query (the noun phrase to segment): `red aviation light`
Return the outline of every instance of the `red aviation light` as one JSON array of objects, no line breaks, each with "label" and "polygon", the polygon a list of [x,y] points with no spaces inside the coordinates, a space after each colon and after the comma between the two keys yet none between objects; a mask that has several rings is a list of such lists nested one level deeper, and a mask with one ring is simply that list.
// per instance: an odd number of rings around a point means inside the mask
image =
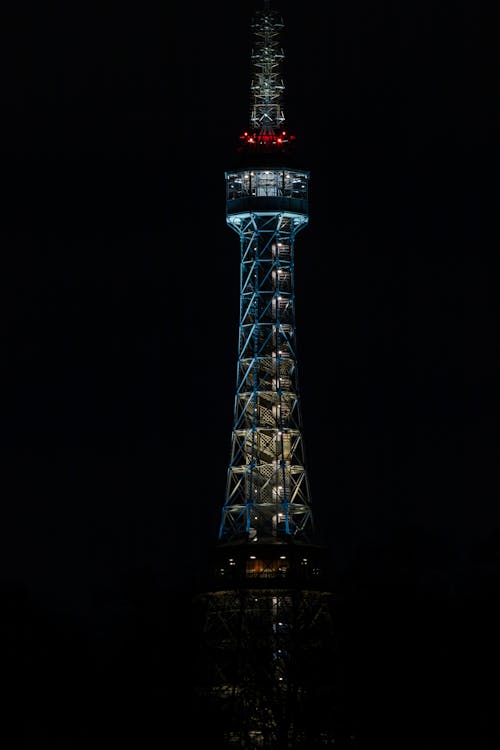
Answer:
[{"label": "red aviation light", "polygon": [[280,146],[289,142],[295,139],[295,136],[288,136],[285,130],[278,134],[266,132],[252,133],[246,131],[240,136],[240,140],[244,141],[246,144],[268,146]]}]

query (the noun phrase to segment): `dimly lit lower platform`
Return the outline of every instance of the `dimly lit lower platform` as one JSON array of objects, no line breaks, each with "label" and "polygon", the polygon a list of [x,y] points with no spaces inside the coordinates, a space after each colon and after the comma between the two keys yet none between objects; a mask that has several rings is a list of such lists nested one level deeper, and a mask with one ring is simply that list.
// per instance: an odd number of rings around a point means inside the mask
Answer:
[{"label": "dimly lit lower platform", "polygon": [[298,586],[314,590],[321,590],[328,587],[330,577],[326,547],[293,541],[271,539],[268,543],[264,541],[257,544],[245,540],[240,543],[234,542],[219,545],[211,552],[209,570],[210,590],[225,590],[229,588],[255,588],[292,589]]}]

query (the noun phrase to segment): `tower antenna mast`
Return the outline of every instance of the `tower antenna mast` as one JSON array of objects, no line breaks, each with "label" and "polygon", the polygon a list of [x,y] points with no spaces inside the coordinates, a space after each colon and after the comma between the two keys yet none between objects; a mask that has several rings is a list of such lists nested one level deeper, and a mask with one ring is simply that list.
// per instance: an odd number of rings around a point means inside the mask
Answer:
[{"label": "tower antenna mast", "polygon": [[264,11],[257,11],[251,23],[254,42],[251,54],[252,66],[250,125],[251,131],[244,134],[243,138],[248,142],[262,145],[281,144],[286,138],[286,134],[283,130],[285,119],[283,108],[283,96],[285,88],[282,76],[282,67],[284,55],[280,40],[282,30],[284,26],[282,19],[276,11],[271,10],[269,0],[265,1]]}]

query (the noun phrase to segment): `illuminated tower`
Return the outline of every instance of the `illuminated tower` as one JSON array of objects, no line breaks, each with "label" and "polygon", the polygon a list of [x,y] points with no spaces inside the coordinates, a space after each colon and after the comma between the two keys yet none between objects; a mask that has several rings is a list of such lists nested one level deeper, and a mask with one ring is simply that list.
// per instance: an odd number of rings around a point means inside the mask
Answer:
[{"label": "illuminated tower", "polygon": [[204,729],[220,748],[310,748],[328,745],[344,748],[345,732],[340,720],[332,611],[333,598],[328,581],[325,548],[317,540],[304,452],[299,390],[295,319],[294,252],[296,236],[308,223],[308,171],[295,166],[294,138],[287,133],[283,111],[282,51],[279,39],[284,22],[267,1],[251,22],[253,35],[250,127],[241,137],[234,168],[226,172],[226,221],[238,236],[241,254],[239,331],[234,416],[226,487],[218,536],[213,550],[207,588],[198,598],[202,636],[200,651],[196,653],[197,715],[208,718]]}]

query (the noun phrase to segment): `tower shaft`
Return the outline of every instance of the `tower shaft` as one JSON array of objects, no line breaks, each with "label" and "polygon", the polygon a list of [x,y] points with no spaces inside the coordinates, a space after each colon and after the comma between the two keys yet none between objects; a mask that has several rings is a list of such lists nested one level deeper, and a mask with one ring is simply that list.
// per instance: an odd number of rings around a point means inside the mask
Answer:
[{"label": "tower shaft", "polygon": [[299,391],[295,318],[294,257],[296,234],[308,224],[308,171],[270,164],[263,167],[249,167],[226,172],[226,222],[238,234],[240,247],[240,304],[236,385],[230,459],[218,538],[211,557],[206,591],[198,598],[200,646],[197,656],[197,714],[206,717],[211,740],[218,748],[269,749],[294,748],[306,750],[334,743],[342,747],[343,732],[338,707],[333,595],[328,584],[326,550],[316,540],[304,452]]},{"label": "tower shaft", "polygon": [[309,485],[305,465],[299,396],[295,322],[294,268],[294,246],[296,233],[307,224],[308,172],[284,169],[248,169],[226,173],[227,193],[227,224],[239,234],[241,256],[240,279],[240,312],[236,391],[230,461],[219,539],[226,541],[247,538],[255,542],[290,535],[307,539],[312,531]]}]

